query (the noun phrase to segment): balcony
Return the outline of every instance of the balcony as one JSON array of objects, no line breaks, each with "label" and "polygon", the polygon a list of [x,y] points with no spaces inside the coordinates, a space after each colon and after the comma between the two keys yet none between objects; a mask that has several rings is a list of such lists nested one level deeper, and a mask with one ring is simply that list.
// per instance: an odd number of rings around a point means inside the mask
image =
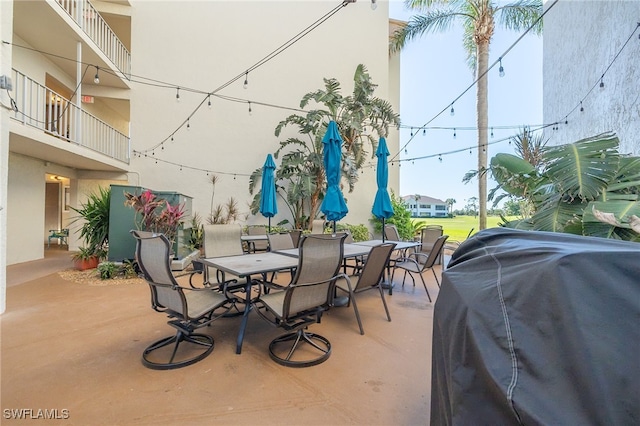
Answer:
[{"label": "balcony", "polygon": [[104,155],[121,163],[129,164],[130,158],[130,141],[129,137],[93,115],[86,112],[60,94],[36,82],[22,73],[14,69],[11,74],[14,84],[11,94],[13,111],[10,115],[12,119],[26,126],[43,131],[45,134]]},{"label": "balcony", "polygon": [[79,26],[86,35],[94,42],[98,49],[104,53],[120,72],[120,73],[129,80],[131,71],[131,55],[124,45],[100,14],[88,0],[55,0],[69,15]]},{"label": "balcony", "polygon": [[[14,35],[22,40],[15,49],[19,49],[23,46],[41,53],[52,63],[67,75],[79,78],[77,67],[78,62],[98,67],[101,71],[101,86],[118,89],[130,89],[129,83],[131,70],[131,55],[123,41],[129,37],[130,23],[126,24],[127,18],[119,20],[124,23],[116,24],[119,32],[115,31],[88,0],[47,0],[45,1],[24,1],[14,2]],[[82,84],[92,84],[93,74],[87,72],[83,79]],[[121,5],[121,10],[126,11],[126,7]],[[117,36],[121,32],[123,39]]]}]

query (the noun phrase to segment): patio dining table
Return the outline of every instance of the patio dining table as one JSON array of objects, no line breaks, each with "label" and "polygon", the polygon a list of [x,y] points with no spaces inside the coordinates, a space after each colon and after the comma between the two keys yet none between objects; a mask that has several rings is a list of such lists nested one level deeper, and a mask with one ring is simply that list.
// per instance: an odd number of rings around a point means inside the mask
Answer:
[{"label": "patio dining table", "polygon": [[272,272],[294,268],[298,265],[298,260],[293,257],[270,252],[260,253],[221,257],[207,258],[202,259],[203,264],[246,279],[245,288],[245,307],[237,339],[236,353],[241,354],[243,340],[248,320],[248,316],[251,309],[251,288],[254,282],[251,276],[261,275]]}]

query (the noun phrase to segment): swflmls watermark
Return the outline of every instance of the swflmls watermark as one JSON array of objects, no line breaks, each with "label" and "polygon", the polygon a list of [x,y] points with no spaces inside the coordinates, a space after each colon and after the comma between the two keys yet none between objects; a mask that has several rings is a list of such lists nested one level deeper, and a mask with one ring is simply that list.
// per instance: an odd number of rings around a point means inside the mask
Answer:
[{"label": "swflmls watermark", "polygon": [[60,420],[69,419],[70,415],[69,410],[65,408],[61,409],[44,409],[22,408],[18,408],[14,409],[3,409],[3,418],[9,420],[13,419],[14,420]]}]

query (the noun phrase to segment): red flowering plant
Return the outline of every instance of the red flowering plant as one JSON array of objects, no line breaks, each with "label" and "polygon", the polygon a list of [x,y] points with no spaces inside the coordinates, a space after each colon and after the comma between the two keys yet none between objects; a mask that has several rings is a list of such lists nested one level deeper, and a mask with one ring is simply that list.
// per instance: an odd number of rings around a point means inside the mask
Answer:
[{"label": "red flowering plant", "polygon": [[183,217],[185,213],[184,208],[184,204],[180,204],[173,206],[166,200],[158,197],[150,190],[146,190],[142,194],[137,195],[125,192],[125,205],[132,207],[136,213],[135,223],[138,230],[140,230],[164,234],[170,242],[172,246]]}]

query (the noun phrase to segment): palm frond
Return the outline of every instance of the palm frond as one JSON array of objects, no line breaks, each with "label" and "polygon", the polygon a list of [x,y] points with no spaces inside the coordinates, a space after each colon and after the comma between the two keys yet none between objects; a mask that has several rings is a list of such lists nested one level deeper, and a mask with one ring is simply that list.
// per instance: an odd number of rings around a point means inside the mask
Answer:
[{"label": "palm frond", "polygon": [[609,183],[616,175],[619,167],[618,138],[612,133],[605,133],[570,144],[551,147],[544,150],[543,157],[547,167],[545,173],[559,187],[561,192],[571,197],[587,201],[596,199],[607,187]]},{"label": "palm frond", "polygon": [[578,216],[582,215],[584,205],[577,201],[569,202],[559,194],[551,194],[545,201],[535,212],[531,219],[534,225],[535,230],[554,232],[564,232],[565,228],[572,222],[576,221]]},{"label": "palm frond", "polygon": [[249,192],[252,196],[254,191],[257,184],[257,182],[261,180],[262,172],[262,168],[259,168],[253,171],[249,178]]},{"label": "palm frond", "polygon": [[410,18],[406,25],[396,30],[393,34],[390,41],[390,49],[391,53],[400,51],[408,42],[427,33],[434,33],[449,30],[457,17],[465,17],[466,15],[452,8],[445,7],[444,9],[425,10],[423,14],[415,15]]},{"label": "palm frond", "polygon": [[[539,18],[543,12],[543,4],[542,0],[520,0],[497,8],[499,19],[499,23],[506,28],[511,30],[518,31],[525,29],[533,25]],[[542,32],[542,20],[539,20],[532,29],[533,33],[540,35]]]}]

